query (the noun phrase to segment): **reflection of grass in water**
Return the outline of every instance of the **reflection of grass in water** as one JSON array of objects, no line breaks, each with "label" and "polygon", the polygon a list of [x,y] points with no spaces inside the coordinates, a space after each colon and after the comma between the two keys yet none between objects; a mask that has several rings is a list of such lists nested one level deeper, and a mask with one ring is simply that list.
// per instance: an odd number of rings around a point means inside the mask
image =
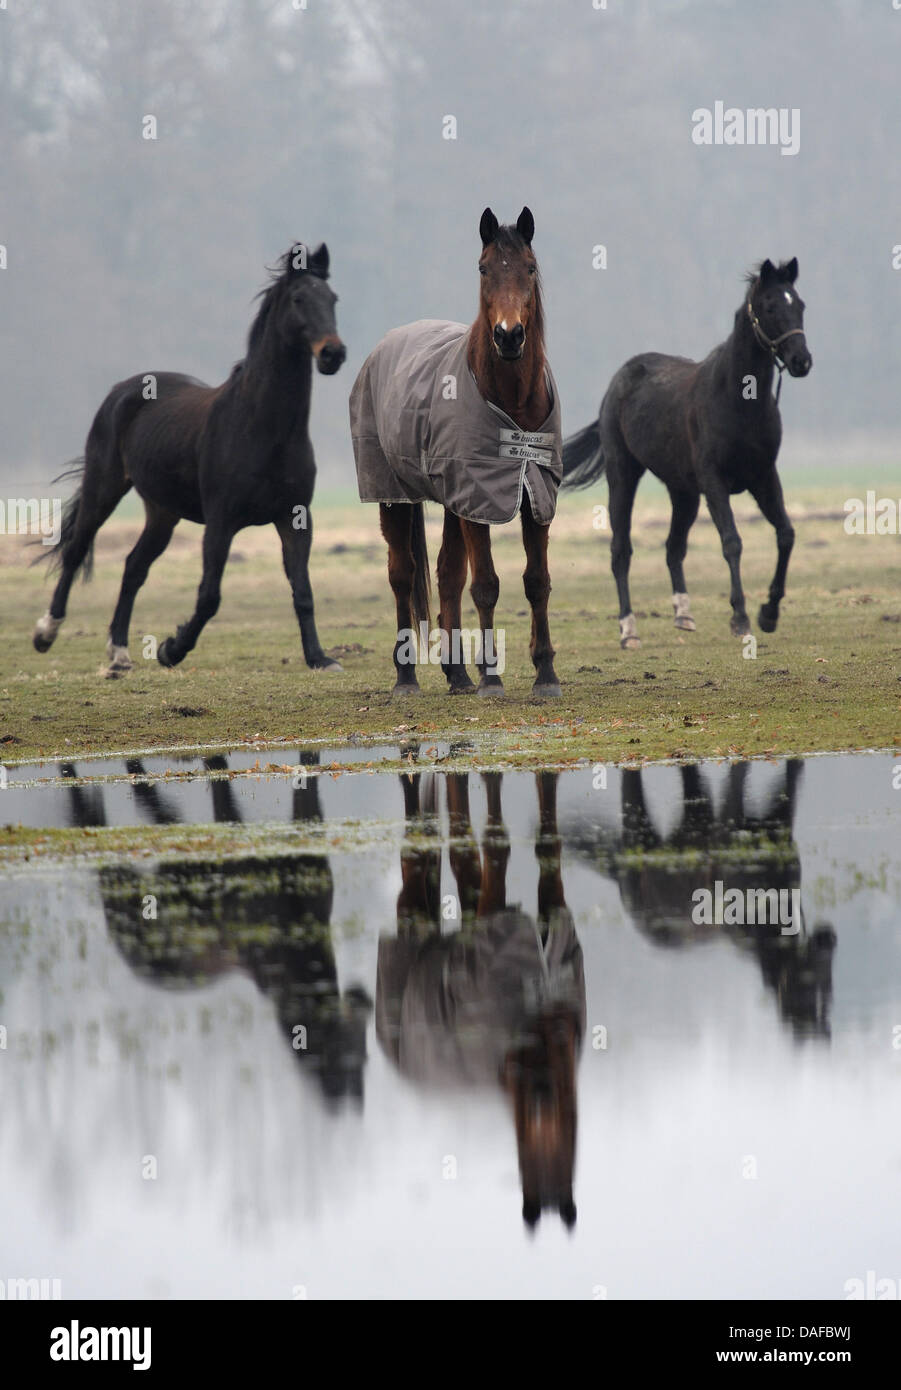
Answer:
[{"label": "reflection of grass in water", "polygon": [[819,874],[812,882],[811,891],[817,906],[823,910],[834,909],[838,904],[850,902],[860,893],[876,892],[888,895],[897,900],[901,897],[901,867],[896,859],[882,858],[878,865],[865,872],[860,870],[856,864],[836,862],[833,872],[828,875]]},{"label": "reflection of grass in water", "polygon": [[799,863],[798,847],[788,831],[775,835],[762,832],[744,831],[729,845],[643,847],[639,845],[622,848],[612,844],[607,851],[602,846],[596,853],[597,859],[609,869],[670,871],[681,874],[692,871],[715,873],[719,865],[725,870],[764,870],[768,867],[783,867]]},{"label": "reflection of grass in water", "polygon": [[[176,940],[181,948],[199,953],[213,944],[229,947],[308,941],[328,936],[328,924],[322,920],[330,905],[333,882],[326,860],[318,864],[286,856],[264,862],[242,858],[205,864],[176,862],[147,872],[124,866],[101,869],[101,891],[108,920],[115,919],[120,936],[134,924],[133,937],[145,955],[168,950]],[[155,916],[145,919],[142,910],[147,898],[153,896]]]},{"label": "reflection of grass in water", "polygon": [[35,868],[45,864],[51,872],[61,859],[93,866],[113,863],[125,856],[133,859],[226,860],[251,853],[261,864],[285,854],[327,854],[384,845],[386,836],[403,829],[388,822],[355,820],[350,822],[329,822],[327,827],[312,822],[188,825],[63,828],[0,826],[0,865],[27,863]]},{"label": "reflection of grass in water", "polygon": [[[74,587],[69,617],[52,652],[42,658],[29,646],[33,620],[46,609],[51,586],[41,570],[25,567],[17,537],[4,541],[0,553],[0,626],[6,642],[6,676],[0,688],[0,735],[17,739],[0,750],[7,760],[45,753],[72,758],[113,749],[236,743],[252,738],[346,742],[350,735],[395,742],[398,732],[427,746],[440,737],[465,738],[476,746],[468,762],[523,764],[764,753],[901,744],[901,621],[901,545],[896,537],[847,537],[839,520],[805,512],[841,514],[843,500],[864,490],[843,480],[813,490],[796,485],[788,503],[798,531],[780,629],[769,637],[757,631],[757,661],[742,659],[742,643],[728,634],[727,572],[713,526],[699,522],[691,536],[686,572],[699,632],[681,635],[673,628],[663,549],[669,512],[652,490],[639,492],[634,530],[633,598],[644,646],[635,653],[620,652],[607,534],[593,531],[594,505],[607,500],[604,487],[563,499],[551,535],[551,625],[564,699],[539,705],[530,700],[529,617],[522,589],[523,550],[517,527],[494,528],[493,543],[502,586],[496,621],[506,629],[506,703],[447,696],[440,671],[432,666],[421,672],[422,698],[399,705],[389,700],[394,616],[376,510],[322,497],[311,566],[323,645],[349,645],[343,677],[316,676],[305,666],[273,528],[241,532],[234,545],[240,558],[226,570],[221,611],[183,666],[169,672],[141,656],[141,633],[164,637],[193,607],[199,568],[199,528],[184,524],[138,596],[132,650],[138,668],[129,678],[109,683],[97,677],[125,554],[137,535],[137,521],[115,521],[99,535],[95,581]],[[744,544],[743,570],[752,621],[776,563],[773,535],[746,497],[735,500]],[[431,561],[437,558],[441,516],[433,509],[428,525]],[[473,628],[476,616],[467,596],[462,623]]]}]

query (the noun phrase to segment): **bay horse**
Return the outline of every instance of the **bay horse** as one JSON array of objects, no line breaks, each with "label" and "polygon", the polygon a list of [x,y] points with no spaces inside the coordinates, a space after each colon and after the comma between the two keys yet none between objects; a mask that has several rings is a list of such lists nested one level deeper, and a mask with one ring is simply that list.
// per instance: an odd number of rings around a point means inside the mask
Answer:
[{"label": "bay horse", "polygon": [[532,246],[535,219],[525,206],[515,225],[500,225],[490,207],[481,216],[480,299],[478,316],[471,326],[427,320],[397,328],[384,337],[363,366],[350,397],[351,424],[361,500],[379,502],[381,530],[388,544],[388,574],[396,602],[395,697],[419,693],[413,632],[420,636],[430,628],[430,576],[423,517],[423,499],[444,505],[443,539],[438,559],[440,662],[452,694],[472,691],[461,627],[461,597],[468,570],[480,627],[474,646],[480,696],[504,695],[493,626],[500,586],[491,555],[490,525],[508,522],[519,513],[526,558],[523,587],[532,611],[530,653],[537,674],[532,689],[537,697],[560,697],[548,622],[548,533],[562,467],[558,396],[545,356],[544,321],[539,272]]},{"label": "bay horse", "polygon": [[507,903],[507,878],[511,848],[502,813],[502,773],[483,773],[488,813],[479,850],[470,818],[469,773],[448,773],[444,780],[448,817],[448,863],[459,910],[458,929],[449,931],[443,916],[442,839],[438,834],[438,780],[431,774],[402,774],[407,840],[400,851],[401,887],[397,902],[397,934],[379,936],[375,1011],[376,1035],[382,1050],[401,1074],[431,1091],[501,1089],[509,1102],[515,1129],[523,1197],[522,1214],[527,1227],[534,1229],[544,1211],[558,1211],[565,1226],[572,1230],[577,1216],[573,1193],[577,1121],[577,1068],[587,1021],[583,953],[565,897],[561,868],[562,842],[557,826],[557,772],[535,773],[539,818],[534,847],[538,870],[535,916]]},{"label": "bay horse", "polygon": [[630,359],[615,374],[601,404],[599,418],[564,442],[564,488],[586,486],[607,471],[612,567],[618,589],[620,644],[626,650],[640,647],[629,591],[631,515],[637,484],[647,468],[668,487],[673,515],[666,544],[676,628],[695,631],[683,570],[688,533],[697,516],[701,493],[705,496],[731,574],[731,632],[739,637],[751,632],[740,575],[741,544],[729,496],[748,490],[776,532],[777,564],[767,602],[760,607],[757,623],[766,634],[775,631],[794,537],[775,464],[782,433],[778,398],[772,391],[774,371],[787,368],[792,377],[805,377],[813,366],[803,327],[804,304],[794,288],[799,265],[796,258],[777,267],[767,258],[746,279],[749,288],[737,312],[732,333],[701,362],[657,353],[644,353]]},{"label": "bay horse", "polygon": [[326,657],[316,631],[308,565],[312,539],[311,505],[316,471],[308,427],[314,357],[320,374],[334,375],[347,355],[335,325],[336,295],[328,284],[329,254],[324,242],[314,252],[297,242],[278,262],[249,332],[247,352],[222,385],[212,388],[189,376],[170,372],[136,375],[115,385],[101,404],[88,435],[84,457],[62,476],[79,476],[79,487],[64,509],[60,539],[50,556],[61,572],[47,613],[36,624],[32,642],[39,653],[49,650],[64,619],[70,587],[80,568],[90,577],[94,536],[133,485],[142,499],[146,514],[144,530],[126,560],[120,593],[109,631],[107,677],[120,676],[133,668],[128,649],[128,633],[134,600],[152,564],[165,550],[180,518],[204,525],[202,577],[193,616],[157,646],[157,659],[165,668],[178,664],[194,647],[203,628],[219,609],[221,579],[234,535],[246,526],[274,524],[281,539],[284,567],[292,589],[305,660],[315,670],[340,671],[340,665]]}]

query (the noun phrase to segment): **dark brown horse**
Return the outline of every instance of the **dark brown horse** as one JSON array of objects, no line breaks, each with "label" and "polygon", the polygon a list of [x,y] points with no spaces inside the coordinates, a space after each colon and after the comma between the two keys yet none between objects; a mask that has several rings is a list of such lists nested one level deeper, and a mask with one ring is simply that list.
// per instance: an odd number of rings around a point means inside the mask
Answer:
[{"label": "dark brown horse", "polygon": [[[545,356],[543,311],[538,267],[532,248],[534,219],[524,207],[515,226],[502,226],[489,208],[481,215],[480,307],[472,327],[427,320],[395,330],[382,340],[360,373],[351,398],[351,421],[361,498],[380,503],[381,528],[389,547],[388,572],[396,602],[395,695],[417,694],[416,649],[408,635],[428,633],[430,580],[423,519],[423,498],[444,504],[443,540],[438,560],[440,662],[452,694],[475,689],[466,668],[467,649],[475,648],[479,695],[503,695],[504,691],[493,626],[500,585],[491,554],[490,525],[520,517],[526,557],[524,588],[532,610],[531,657],[537,673],[532,692],[538,697],[560,697],[548,624],[548,532],[562,468],[558,401]],[[461,599],[468,570],[480,628],[472,645],[462,638]],[[437,374],[422,365],[423,342],[437,366]]]},{"label": "dark brown horse", "polygon": [[162,666],[175,666],[193,649],[204,626],[218,612],[221,579],[234,535],[246,526],[274,524],[279,534],[307,664],[314,669],[341,670],[323,651],[316,632],[308,564],[312,540],[311,505],[316,469],[308,428],[314,357],[321,374],[333,375],[347,355],[335,326],[335,294],[328,285],[329,255],[325,244],[312,252],[298,242],[282,257],[249,333],[247,353],[223,385],[212,388],[190,377],[170,372],[146,373],[117,383],[100,406],[88,435],[85,455],[70,471],[80,477],[78,490],[65,506],[60,542],[49,554],[62,571],[47,612],[37,623],[32,640],[39,653],[49,650],[64,619],[70,587],[80,568],[89,577],[95,534],[133,485],[141,497],[146,511],[145,528],[126,560],[119,598],[110,627],[106,676],[119,676],[133,668],[127,647],[132,606],[153,562],[163,553],[180,518],[203,524],[203,572],[194,615],[158,646],[156,654]]}]

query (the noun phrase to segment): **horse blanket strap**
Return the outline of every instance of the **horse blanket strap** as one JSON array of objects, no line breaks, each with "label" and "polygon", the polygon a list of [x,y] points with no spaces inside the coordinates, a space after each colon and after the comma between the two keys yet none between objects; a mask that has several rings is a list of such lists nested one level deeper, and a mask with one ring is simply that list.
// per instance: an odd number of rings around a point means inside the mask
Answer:
[{"label": "horse blanket strap", "polygon": [[548,525],[555,515],[557,490],[562,477],[562,439],[558,391],[548,368],[547,379],[552,403],[550,414],[539,431],[522,431],[505,413],[482,397],[467,361],[469,327],[459,323],[425,320],[394,329],[385,336],[366,360],[353,386],[350,399],[351,432],[361,501],[385,503],[436,502],[466,520],[488,524],[503,524],[515,519],[527,492],[535,520]]}]

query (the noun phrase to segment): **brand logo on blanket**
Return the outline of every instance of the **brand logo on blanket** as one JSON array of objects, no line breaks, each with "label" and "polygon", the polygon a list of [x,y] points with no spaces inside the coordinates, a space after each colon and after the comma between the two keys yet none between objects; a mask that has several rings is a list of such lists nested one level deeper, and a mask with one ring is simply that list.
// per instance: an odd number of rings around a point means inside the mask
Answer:
[{"label": "brand logo on blanket", "polygon": [[549,451],[535,448],[526,445],[504,444],[499,447],[498,457],[502,459],[521,459],[527,461],[534,462],[540,466],[550,467],[552,462],[552,456]]},{"label": "brand logo on blanket", "polygon": [[502,444],[520,444],[542,448],[549,448],[553,446],[555,438],[553,432],[528,432],[517,429],[499,429],[499,438]]},{"label": "brand logo on blanket", "polygon": [[550,449],[554,442],[554,434],[550,432],[529,432],[516,429],[501,428],[499,432],[500,443],[497,457],[504,459],[519,459],[545,467],[552,466],[552,456]]}]

